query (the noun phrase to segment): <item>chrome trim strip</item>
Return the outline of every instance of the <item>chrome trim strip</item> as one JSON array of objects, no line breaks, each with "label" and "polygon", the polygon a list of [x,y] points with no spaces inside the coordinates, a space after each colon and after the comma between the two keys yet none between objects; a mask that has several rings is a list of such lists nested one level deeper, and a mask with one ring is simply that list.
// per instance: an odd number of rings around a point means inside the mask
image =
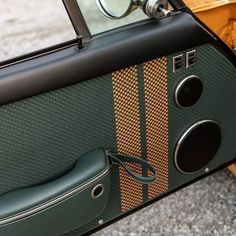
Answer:
[{"label": "chrome trim strip", "polygon": [[36,207],[18,214],[8,217],[1,219],[0,220],[0,226],[20,220],[46,209],[52,206],[68,199],[74,196],[81,191],[86,188],[90,187],[94,182],[98,181],[109,173],[109,164],[107,159],[107,167],[103,172],[92,179],[88,181],[84,184],[77,187],[61,195],[42,204]]},{"label": "chrome trim strip", "polygon": [[175,165],[178,170],[179,171],[184,174],[193,174],[197,172],[201,171],[201,169],[193,172],[186,172],[182,170],[181,169],[178,164],[177,160],[178,154],[178,152],[183,142],[188,135],[192,130],[205,123],[209,123],[207,122],[213,123],[218,125],[219,124],[215,121],[210,119],[204,119],[206,120],[202,120],[195,123],[184,132],[184,133],[180,138],[177,143],[174,154],[174,161]]},{"label": "chrome trim strip", "polygon": [[172,61],[173,63],[173,73],[175,73],[179,70],[183,68],[181,65],[181,68],[177,69],[176,68],[175,64],[176,65],[175,61],[176,63],[176,59],[182,58],[181,59],[181,60],[183,64],[184,54],[180,54],[178,55],[173,57]]},{"label": "chrome trim strip", "polygon": [[[103,194],[104,190],[104,185],[103,184],[99,184],[97,185],[93,188],[91,192],[91,196],[93,199],[97,199]],[[95,191],[99,188],[101,188],[101,192],[97,195],[96,196]]]},{"label": "chrome trim strip", "polygon": [[195,65],[196,61],[191,65],[189,65],[189,55],[193,53],[194,53],[195,61],[196,59],[196,50],[195,49],[187,52],[186,53],[186,69],[187,69]]},{"label": "chrome trim strip", "polygon": [[197,78],[202,82],[200,78],[199,77],[195,75],[190,75],[192,76],[189,76],[184,79],[180,82],[179,83],[176,88],[175,91],[174,98],[176,105],[180,108],[187,108],[182,106],[181,106],[178,101],[178,94],[180,90],[185,83],[186,82],[189,80],[194,79],[192,78]]}]

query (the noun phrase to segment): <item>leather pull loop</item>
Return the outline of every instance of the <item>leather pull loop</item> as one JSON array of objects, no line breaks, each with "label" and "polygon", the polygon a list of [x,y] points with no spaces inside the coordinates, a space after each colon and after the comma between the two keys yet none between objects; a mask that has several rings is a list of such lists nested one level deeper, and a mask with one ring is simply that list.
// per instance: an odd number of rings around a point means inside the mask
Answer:
[{"label": "leather pull loop", "polygon": [[[126,154],[113,153],[109,151],[106,152],[106,153],[110,160],[111,164],[119,165],[120,166],[124,168],[128,175],[132,177],[133,180],[142,184],[149,184],[155,182],[157,178],[157,175],[156,170],[151,164],[144,160],[143,159],[132,156],[124,155]],[[150,172],[153,174],[150,176],[143,176],[132,170],[128,167],[125,163],[137,164],[145,168]]]}]

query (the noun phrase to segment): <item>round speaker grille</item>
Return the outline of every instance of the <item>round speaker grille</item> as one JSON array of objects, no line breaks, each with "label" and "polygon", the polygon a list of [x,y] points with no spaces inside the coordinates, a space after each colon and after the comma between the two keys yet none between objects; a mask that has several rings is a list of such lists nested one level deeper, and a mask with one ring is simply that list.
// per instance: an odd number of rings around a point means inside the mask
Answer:
[{"label": "round speaker grille", "polygon": [[199,77],[195,76],[189,76],[179,83],[175,91],[175,101],[177,105],[181,108],[193,106],[200,98],[203,90],[203,85]]},{"label": "round speaker grille", "polygon": [[192,126],[182,135],[177,144],[175,151],[175,158],[174,156],[176,166],[179,171],[183,173],[191,173],[199,170],[206,166],[214,157],[218,150],[221,142],[221,132],[220,128],[217,123],[211,120],[204,120],[196,123]]}]

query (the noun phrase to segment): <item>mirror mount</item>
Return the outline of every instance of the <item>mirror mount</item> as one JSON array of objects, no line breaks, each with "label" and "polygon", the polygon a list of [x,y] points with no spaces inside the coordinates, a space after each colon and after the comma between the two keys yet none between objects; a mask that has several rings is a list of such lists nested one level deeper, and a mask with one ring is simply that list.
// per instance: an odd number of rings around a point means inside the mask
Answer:
[{"label": "mirror mount", "polygon": [[159,19],[165,17],[167,17],[171,15],[171,13],[168,9],[169,5],[167,0],[147,0],[144,7],[146,8],[144,9],[143,9],[146,15],[150,17],[150,18],[154,18]]}]

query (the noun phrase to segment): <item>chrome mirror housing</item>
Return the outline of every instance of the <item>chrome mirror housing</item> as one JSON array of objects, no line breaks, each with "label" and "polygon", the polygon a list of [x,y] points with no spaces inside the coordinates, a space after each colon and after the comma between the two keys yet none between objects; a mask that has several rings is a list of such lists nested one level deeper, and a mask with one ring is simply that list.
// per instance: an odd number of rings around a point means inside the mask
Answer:
[{"label": "chrome mirror housing", "polygon": [[168,7],[169,5],[167,0],[119,0],[121,1],[113,0],[96,0],[97,5],[100,10],[102,14],[111,19],[119,19],[123,18],[127,16],[133,11],[139,8],[143,10],[145,14],[151,18],[160,18],[165,17],[170,15],[170,10],[169,12]]},{"label": "chrome mirror housing", "polygon": [[120,19],[125,17],[135,10],[139,7],[139,1],[133,0],[123,0],[119,1],[115,0],[96,0],[97,5],[100,11],[107,17],[111,19]]}]

